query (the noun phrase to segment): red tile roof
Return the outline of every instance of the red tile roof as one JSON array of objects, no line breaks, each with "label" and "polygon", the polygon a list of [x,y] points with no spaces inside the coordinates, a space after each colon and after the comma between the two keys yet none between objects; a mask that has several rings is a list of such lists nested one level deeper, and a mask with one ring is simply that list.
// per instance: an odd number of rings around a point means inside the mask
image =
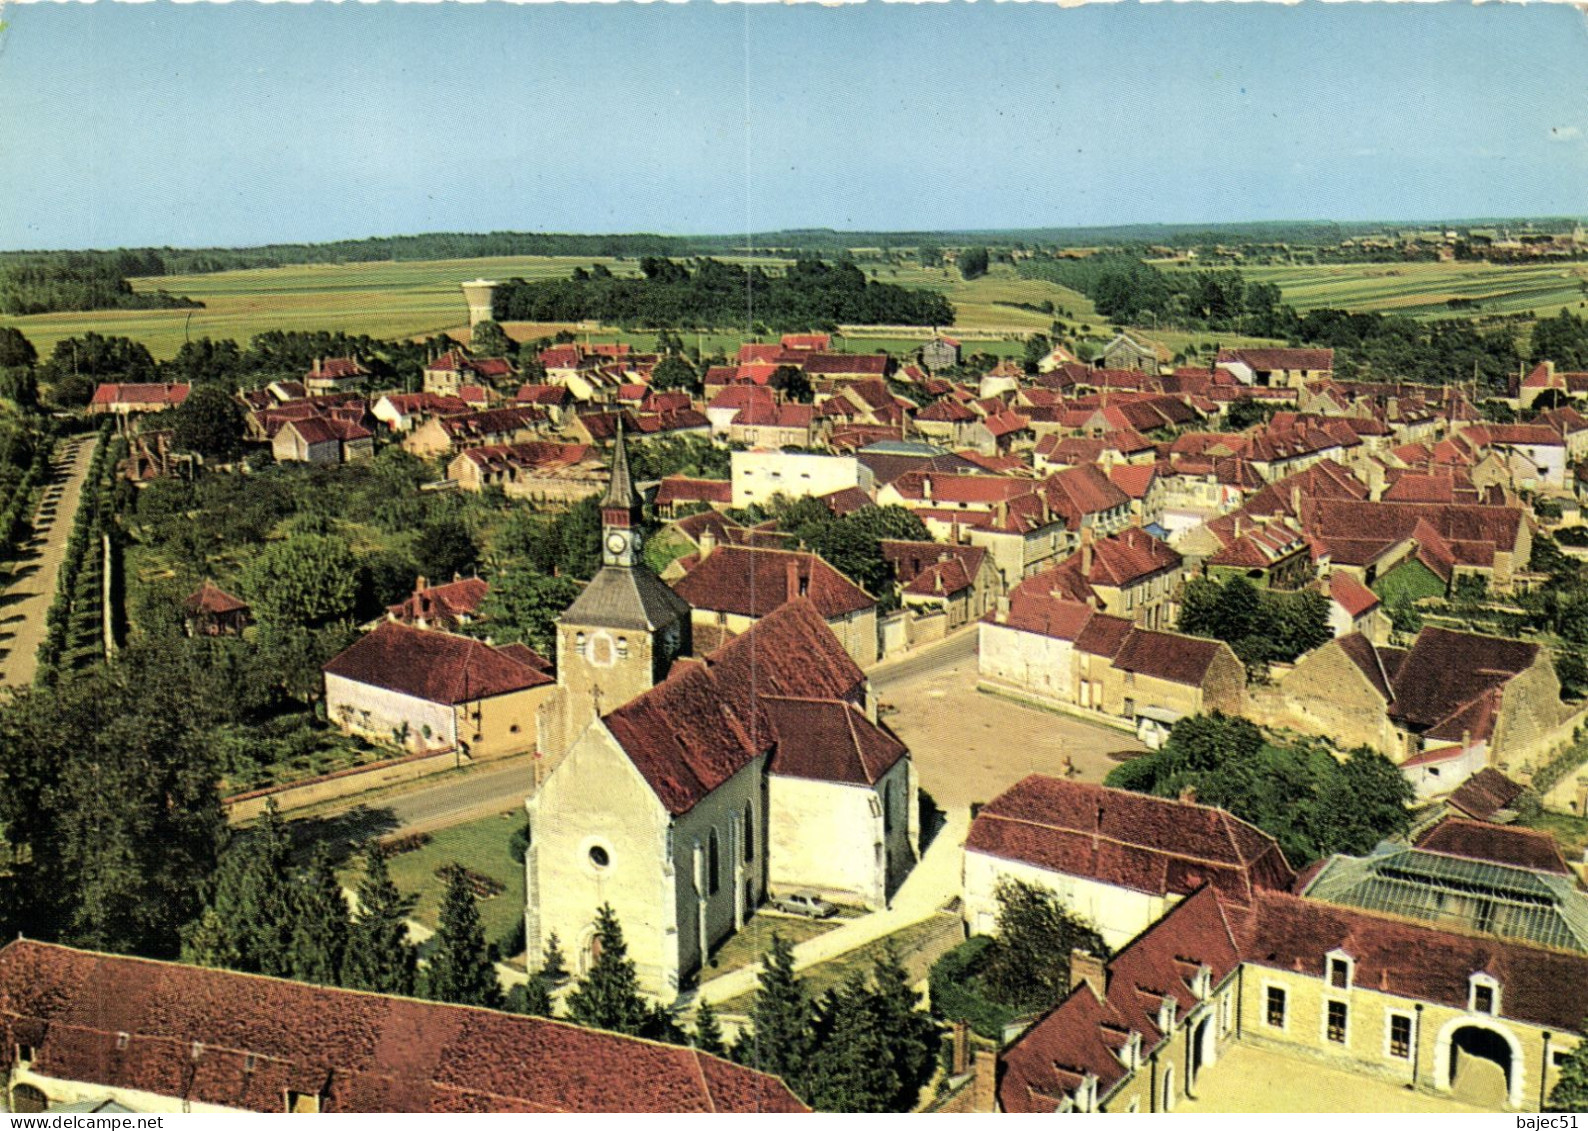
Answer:
[{"label": "red tile roof", "polygon": [[191,387],[187,384],[132,383],[128,384],[106,383],[97,386],[90,402],[90,406],[146,405],[173,407],[181,405],[188,397]]},{"label": "red tile roof", "polygon": [[1381,603],[1378,596],[1349,573],[1343,570],[1337,570],[1332,573],[1328,582],[1330,598],[1341,606],[1349,617],[1356,619]]},{"label": "red tile roof", "polygon": [[800,1103],[778,1079],[684,1047],[665,1045],[530,1016],[317,986],[209,968],[87,952],[19,939],[0,950],[0,1045],[10,1050],[19,1042],[34,1045],[34,1070],[55,1078],[253,1111],[283,1112],[288,1090],[321,1097],[326,1112],[481,1112],[802,1111]]},{"label": "red tile roof", "polygon": [[674,591],[694,608],[758,618],[795,598],[806,596],[825,619],[831,619],[875,607],[875,600],[820,557],[812,553],[733,546],[720,547],[673,584]]},{"label": "red tile roof", "polygon": [[871,722],[859,707],[841,700],[822,700],[761,696],[761,706],[776,735],[777,746],[770,769],[774,774],[815,780],[872,786],[908,753],[907,748],[885,727]]},{"label": "red tile roof", "polygon": [[455,623],[459,618],[476,615],[489,590],[489,584],[481,578],[462,578],[446,584],[430,586],[421,578],[413,594],[398,603],[388,607],[388,613],[393,619],[409,624],[422,619],[427,621]]},{"label": "red tile roof", "polygon": [[323,672],[431,702],[455,705],[554,683],[542,665],[533,665],[474,639],[385,621],[326,664]]},{"label": "red tile roof", "polygon": [[1559,844],[1553,836],[1546,832],[1455,817],[1446,817],[1416,838],[1414,847],[1426,851],[1572,877],[1576,877],[1562,855]]},{"label": "red tile roof", "polygon": [[250,608],[247,604],[216,586],[211,580],[206,579],[199,590],[187,597],[184,603],[189,612],[217,615],[236,612],[246,612]]},{"label": "red tile roof", "polygon": [[660,481],[653,504],[659,506],[698,502],[729,504],[732,500],[732,484],[727,480],[694,479],[680,475],[666,476]]},{"label": "red tile roof", "polygon": [[965,849],[1156,895],[1187,895],[1209,882],[1225,897],[1239,904],[1249,903],[1256,888],[1288,889],[1295,877],[1273,837],[1218,808],[1040,775],[1030,775],[982,808],[972,823]]},{"label": "red tile roof", "polygon": [[1524,787],[1508,778],[1500,770],[1486,766],[1470,777],[1445,800],[1448,806],[1475,819],[1485,821],[1492,820],[1495,814],[1509,807],[1525,792]]},{"label": "red tile roof", "polygon": [[1216,363],[1243,361],[1255,371],[1292,370],[1316,370],[1333,371],[1334,350],[1330,349],[1256,348],[1234,349],[1221,349],[1217,356]]}]

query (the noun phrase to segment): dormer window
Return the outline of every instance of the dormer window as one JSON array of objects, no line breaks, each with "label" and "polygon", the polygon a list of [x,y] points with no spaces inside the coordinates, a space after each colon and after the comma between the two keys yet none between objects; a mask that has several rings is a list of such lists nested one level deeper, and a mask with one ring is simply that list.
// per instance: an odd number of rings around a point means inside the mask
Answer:
[{"label": "dormer window", "polygon": [[1142,1060],[1142,1039],[1140,1033],[1132,1031],[1128,1036],[1121,1054],[1121,1060],[1126,1068],[1133,1071],[1139,1068]]},{"label": "dormer window", "polygon": [[1326,970],[1329,987],[1337,989],[1350,989],[1354,979],[1354,960],[1342,950],[1335,950],[1326,955]]},{"label": "dormer window", "polygon": [[1202,965],[1196,972],[1192,981],[1193,994],[1200,1000],[1205,1000],[1211,995],[1212,983],[1212,973],[1210,968]]},{"label": "dormer window", "polygon": [[1469,1002],[1468,1007],[1471,1012],[1489,1015],[1498,1015],[1500,1004],[1500,986],[1497,980],[1485,973],[1479,972],[1471,975],[1469,979]]},{"label": "dormer window", "polygon": [[1167,1034],[1172,1030],[1175,1020],[1177,1003],[1173,997],[1165,997],[1162,1001],[1158,1013],[1157,1024],[1160,1031]]}]

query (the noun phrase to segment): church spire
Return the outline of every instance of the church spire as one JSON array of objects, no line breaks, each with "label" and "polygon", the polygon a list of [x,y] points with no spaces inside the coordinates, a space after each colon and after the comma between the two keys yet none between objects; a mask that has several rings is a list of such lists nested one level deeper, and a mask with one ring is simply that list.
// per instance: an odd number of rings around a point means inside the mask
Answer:
[{"label": "church spire", "polygon": [[604,509],[621,509],[632,512],[639,509],[639,500],[633,486],[627,458],[621,413],[618,418],[614,454],[609,488],[602,505]]}]

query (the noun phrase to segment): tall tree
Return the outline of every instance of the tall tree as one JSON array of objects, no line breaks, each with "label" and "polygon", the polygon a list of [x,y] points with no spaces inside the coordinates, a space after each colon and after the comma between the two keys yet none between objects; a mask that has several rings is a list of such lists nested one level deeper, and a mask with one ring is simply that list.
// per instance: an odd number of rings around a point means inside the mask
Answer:
[{"label": "tall tree", "polygon": [[316,849],[309,865],[298,877],[293,894],[293,930],[289,947],[294,979],[325,985],[342,984],[350,934],[349,909],[333,867],[328,849],[321,843]]},{"label": "tall tree", "polygon": [[544,574],[529,564],[511,566],[493,576],[481,612],[493,640],[502,643],[521,641],[548,656],[552,655],[556,638],[556,620],[577,596],[580,587],[570,578]]},{"label": "tall tree", "polygon": [[365,871],[357,893],[359,908],[353,922],[344,979],[346,986],[375,992],[411,996],[415,993],[417,977],[417,949],[410,939],[407,920],[416,901],[415,897],[403,895],[391,879],[384,852],[377,846],[371,846],[365,854]]},{"label": "tall tree", "polygon": [[871,1007],[887,1040],[892,1067],[899,1084],[897,1091],[889,1099],[888,1110],[909,1111],[918,1103],[920,1090],[930,1076],[936,1060],[938,1030],[930,1016],[922,1010],[920,997],[911,986],[912,979],[890,944],[874,963],[872,975]]},{"label": "tall tree", "polygon": [[449,871],[446,891],[442,902],[434,950],[430,957],[426,979],[427,995],[434,1000],[496,1008],[502,1004],[502,993],[491,950],[486,941],[477,903],[463,870],[455,867]]},{"label": "tall tree", "polygon": [[719,1056],[726,1055],[726,1050],[723,1035],[715,1010],[709,1001],[702,999],[697,1009],[691,1042],[700,1051]]},{"label": "tall tree", "polygon": [[221,858],[207,907],[184,938],[184,958],[189,961],[282,977],[292,974],[291,946],[293,914],[289,861],[290,839],[273,799],[254,828],[234,837]]},{"label": "tall tree", "polygon": [[349,617],[355,608],[359,589],[358,563],[345,542],[335,537],[300,535],[270,546],[245,567],[242,580],[245,594],[263,622],[281,628],[315,626]]},{"label": "tall tree", "polygon": [[815,1110],[830,1112],[878,1113],[896,1109],[893,1102],[903,1089],[890,1048],[889,1036],[864,972],[856,969],[841,986],[829,991],[821,1001],[815,1026],[818,1048],[806,1071],[799,1092]]},{"label": "tall tree", "polygon": [[750,1067],[780,1076],[797,1092],[809,1066],[808,1059],[814,1045],[812,1007],[802,980],[794,972],[793,945],[780,934],[774,932],[770,949],[763,959],[756,995],[749,1014],[749,1025],[742,1033],[734,1049],[734,1059]]},{"label": "tall tree", "polygon": [[627,955],[627,948],[619,921],[609,904],[604,904],[597,913],[596,932],[598,951],[587,975],[567,997],[569,1016],[580,1024],[631,1035],[641,1035],[651,1018],[651,1011],[639,992],[634,963]]},{"label": "tall tree", "polygon": [[463,574],[473,569],[478,561],[478,547],[466,524],[456,517],[446,516],[425,525],[416,539],[413,548],[413,557],[423,575],[439,583],[449,582],[457,574]]},{"label": "tall tree", "polygon": [[193,388],[185,402],[169,414],[174,443],[179,450],[198,453],[208,458],[225,461],[233,458],[243,450],[244,420],[241,408],[224,387],[213,384],[204,384]]},{"label": "tall tree", "polygon": [[1069,989],[1071,951],[1078,948],[1100,955],[1106,953],[1098,933],[1067,910],[1048,889],[1021,881],[1004,879],[994,888],[997,902],[997,935],[983,966],[983,978],[998,1000],[1021,1009],[1047,1009],[1062,999]]},{"label": "tall tree", "polygon": [[963,250],[959,256],[958,263],[961,275],[967,281],[973,280],[986,274],[989,268],[990,256],[987,247],[976,247]]},{"label": "tall tree", "polygon": [[471,331],[470,348],[475,355],[485,357],[512,357],[518,348],[499,323],[489,320],[484,320],[474,325]]},{"label": "tall tree", "polygon": [[687,360],[675,354],[669,354],[656,364],[651,374],[650,387],[659,391],[679,390],[694,393],[702,390],[701,378]]}]

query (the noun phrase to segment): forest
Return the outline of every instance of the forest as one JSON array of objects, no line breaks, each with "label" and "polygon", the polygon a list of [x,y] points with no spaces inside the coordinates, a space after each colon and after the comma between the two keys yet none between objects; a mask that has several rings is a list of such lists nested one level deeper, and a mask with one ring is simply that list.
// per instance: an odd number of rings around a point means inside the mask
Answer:
[{"label": "forest", "polygon": [[162,290],[134,292],[127,278],[165,273],[163,262],[158,252],[123,251],[111,253],[77,252],[46,253],[0,258],[0,314],[14,315],[111,309],[196,308],[203,304]]},{"label": "forest", "polygon": [[498,321],[561,322],[596,319],[605,324],[632,327],[736,327],[744,324],[747,305],[757,319],[775,332],[809,329],[835,329],[839,323],[894,324],[941,326],[953,324],[954,308],[940,294],[871,281],[853,263],[800,259],[783,274],[702,258],[693,265],[649,255],[641,260],[642,278],[619,278],[602,267],[577,268],[569,279],[537,282],[514,279],[497,289],[494,312]]}]

